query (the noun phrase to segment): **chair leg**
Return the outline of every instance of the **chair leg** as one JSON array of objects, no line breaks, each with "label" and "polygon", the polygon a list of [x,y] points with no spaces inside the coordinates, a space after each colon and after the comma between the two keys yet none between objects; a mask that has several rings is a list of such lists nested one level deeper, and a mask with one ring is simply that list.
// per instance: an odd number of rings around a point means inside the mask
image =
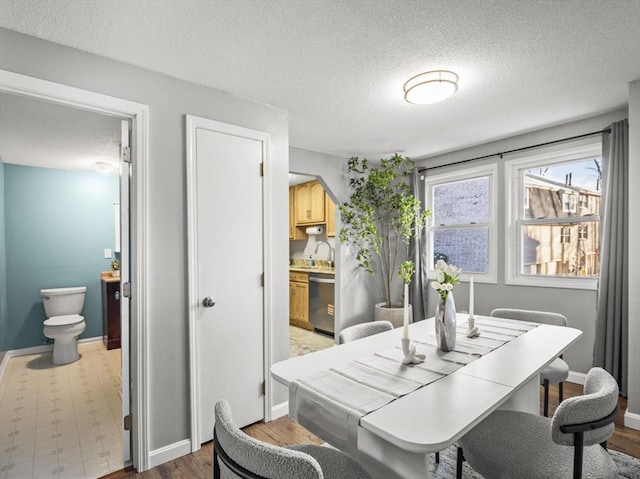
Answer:
[{"label": "chair leg", "polygon": [[218,457],[214,446],[213,455],[213,479],[219,479],[221,478],[220,467],[218,461]]},{"label": "chair leg", "polygon": [[440,460],[440,454],[441,453],[437,452],[435,454],[435,460],[436,464],[439,464]]},{"label": "chair leg", "polygon": [[582,479],[583,462],[583,458],[584,438],[583,432],[577,432],[574,437],[574,460],[573,479]]},{"label": "chair leg", "polygon": [[559,402],[560,404],[563,400],[563,383],[561,380],[558,385],[559,398]]},{"label": "chair leg", "polygon": [[462,479],[462,468],[464,460],[464,456],[463,451],[461,447],[457,447],[456,469],[456,479]]},{"label": "chair leg", "polygon": [[545,379],[543,384],[544,388],[544,402],[543,409],[545,418],[546,417],[548,417],[548,413],[549,393],[549,383],[548,379]]}]

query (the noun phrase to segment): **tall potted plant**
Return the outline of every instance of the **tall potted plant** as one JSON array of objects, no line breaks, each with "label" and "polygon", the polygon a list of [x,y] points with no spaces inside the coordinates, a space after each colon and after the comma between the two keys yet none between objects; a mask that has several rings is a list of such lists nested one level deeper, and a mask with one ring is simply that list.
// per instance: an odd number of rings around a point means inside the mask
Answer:
[{"label": "tall potted plant", "polygon": [[414,164],[409,158],[396,154],[391,157],[382,159],[379,164],[370,164],[367,159],[351,158],[347,164],[350,194],[348,201],[340,205],[339,209],[342,215],[343,226],[340,231],[340,241],[351,244],[355,249],[355,258],[359,266],[372,275],[380,297],[384,301],[377,307],[394,308],[402,307],[401,301],[393,301],[392,292],[392,283],[395,276],[403,279],[406,284],[410,283],[415,271],[415,265],[410,256],[410,241],[417,236],[418,230],[424,226],[426,218],[431,213],[422,207],[420,200],[411,192],[410,177]]}]

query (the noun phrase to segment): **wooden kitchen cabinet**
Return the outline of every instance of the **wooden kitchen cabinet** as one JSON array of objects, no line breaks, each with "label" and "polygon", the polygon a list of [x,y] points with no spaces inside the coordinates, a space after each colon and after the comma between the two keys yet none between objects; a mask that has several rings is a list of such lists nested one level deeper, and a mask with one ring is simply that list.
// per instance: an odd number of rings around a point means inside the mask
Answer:
[{"label": "wooden kitchen cabinet", "polygon": [[293,187],[289,187],[289,239],[292,240],[307,239],[308,236],[303,228],[297,226],[296,222],[295,197],[295,186],[291,186]]},{"label": "wooden kitchen cabinet", "polygon": [[312,181],[295,186],[295,218],[296,224],[316,224],[325,222],[325,194],[324,189],[319,181]]},{"label": "wooden kitchen cabinet", "polygon": [[295,205],[294,198],[295,192],[293,187],[289,187],[289,239],[292,240],[294,239],[295,228]]},{"label": "wooden kitchen cabinet", "polygon": [[103,316],[103,341],[108,350],[121,348],[121,333],[120,310],[120,281],[116,280],[102,279],[102,294]]},{"label": "wooden kitchen cabinet", "polygon": [[326,237],[335,237],[336,235],[335,217],[336,213],[336,207],[329,195],[325,193],[325,206],[326,228]]},{"label": "wooden kitchen cabinet", "polygon": [[308,273],[298,272],[290,272],[289,293],[290,291],[290,324],[299,327],[312,331],[313,329],[309,321],[309,286]]}]

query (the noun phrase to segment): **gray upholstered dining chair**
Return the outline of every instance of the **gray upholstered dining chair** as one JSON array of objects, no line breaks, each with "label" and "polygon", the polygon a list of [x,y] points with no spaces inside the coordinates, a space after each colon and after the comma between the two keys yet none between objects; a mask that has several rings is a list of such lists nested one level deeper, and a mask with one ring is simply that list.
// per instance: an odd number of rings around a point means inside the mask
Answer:
[{"label": "gray upholstered dining chair", "polygon": [[[540,383],[544,388],[544,393],[543,410],[544,416],[548,416],[549,400],[549,384],[558,384],[558,389],[559,403],[563,402],[563,382],[568,378],[569,372],[569,366],[560,356],[540,372]],[[550,312],[527,310],[503,308],[497,308],[490,313],[492,317],[507,318],[567,327],[567,318],[561,314]]]},{"label": "gray upholstered dining chair", "polygon": [[370,322],[363,323],[348,327],[340,331],[338,338],[338,344],[342,344],[366,337],[394,329],[392,323],[388,321],[372,321]]},{"label": "gray upholstered dining chair", "polygon": [[569,398],[559,405],[552,418],[518,411],[499,410],[494,412],[468,433],[459,441],[457,478],[461,478],[462,462],[465,458],[477,472],[488,478],[527,478],[544,479],[581,478],[584,469],[587,478],[618,479],[617,467],[606,449],[606,442],[614,432],[614,422],[619,410],[618,402],[619,394],[618,386],[614,378],[602,368],[592,368],[586,378],[583,395]]},{"label": "gray upholstered dining chair", "polygon": [[237,427],[232,418],[230,404],[222,399],[215,406],[214,447],[213,453],[214,479],[221,479],[221,471],[226,479],[370,479],[369,474],[351,457],[333,448],[313,445],[299,445],[280,447],[262,442],[246,434]]}]

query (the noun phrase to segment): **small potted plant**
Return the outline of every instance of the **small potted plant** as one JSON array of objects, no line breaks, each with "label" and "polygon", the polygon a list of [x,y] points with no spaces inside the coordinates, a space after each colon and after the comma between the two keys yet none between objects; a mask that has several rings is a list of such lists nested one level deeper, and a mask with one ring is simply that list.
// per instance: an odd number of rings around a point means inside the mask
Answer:
[{"label": "small potted plant", "polygon": [[409,158],[396,154],[389,158],[382,159],[379,164],[370,165],[367,159],[351,158],[346,165],[349,178],[350,197],[347,202],[340,205],[339,209],[342,215],[343,226],[340,231],[340,241],[355,246],[355,258],[359,266],[372,275],[382,303],[377,304],[375,310],[377,319],[390,319],[397,327],[397,315],[393,312],[380,312],[384,309],[400,310],[399,320],[402,325],[402,301],[393,297],[392,282],[395,277],[400,277],[407,285],[411,282],[415,269],[410,252],[410,242],[424,226],[426,218],[431,214],[422,207],[421,201],[413,194],[410,179],[414,164]]},{"label": "small potted plant", "polygon": [[120,275],[120,263],[118,259],[113,259],[111,262],[111,273],[113,277],[119,277]]}]

